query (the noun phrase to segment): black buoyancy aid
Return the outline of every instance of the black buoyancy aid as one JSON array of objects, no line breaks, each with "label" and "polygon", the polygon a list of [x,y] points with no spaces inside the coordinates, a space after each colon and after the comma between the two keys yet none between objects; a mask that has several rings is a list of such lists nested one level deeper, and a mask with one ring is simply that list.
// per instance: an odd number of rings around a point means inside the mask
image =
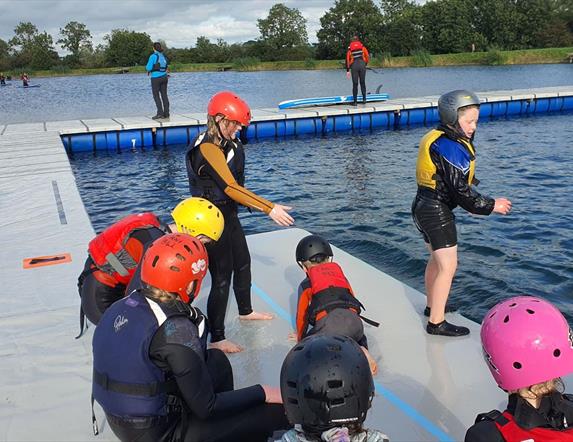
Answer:
[{"label": "black buoyancy aid", "polygon": [[130,236],[135,230],[153,227],[160,228],[160,223],[156,216],[152,213],[143,213],[130,215],[113,224],[95,237],[89,244],[88,248],[89,254],[97,268],[113,277],[119,283],[126,285],[128,284],[142,256],[131,256],[129,252],[125,249],[125,245]]},{"label": "black buoyancy aid", "polygon": [[573,428],[569,429],[560,430],[552,428],[538,427],[527,429],[520,427],[516,422],[512,414],[507,411],[502,413],[497,410],[495,410],[483,415],[478,416],[478,419],[485,419],[492,420],[506,442],[573,442]]},{"label": "black buoyancy aid", "polygon": [[[211,176],[201,171],[202,164],[192,164],[192,167],[188,171],[192,196],[205,198],[217,205],[232,203],[233,201],[217,184]],[[238,138],[232,141],[226,139],[222,142],[225,146],[224,151],[227,164],[234,178],[240,186],[244,186],[244,171],[245,161],[244,150]],[[199,146],[205,142],[210,142],[206,132],[199,135],[194,144],[191,151],[191,161],[196,160],[202,161],[202,156],[198,154]]]},{"label": "black buoyancy aid", "polygon": [[[153,64],[151,72],[166,72],[168,67],[168,62],[167,58],[163,55],[160,56],[158,52],[154,54],[157,58],[155,63]],[[162,64],[162,61],[164,61],[164,64]]]},{"label": "black buoyancy aid", "polygon": [[357,300],[352,292],[351,287],[342,270],[338,264],[332,262],[310,267],[308,274],[312,296],[306,314],[306,319],[307,323],[314,326],[316,322],[318,314],[323,311],[327,313],[338,308],[350,308],[355,309],[358,314],[364,309],[363,305]]},{"label": "black buoyancy aid", "polygon": [[169,308],[148,298],[139,291],[135,291],[127,297],[113,304],[103,315],[94,333],[93,342],[93,373],[92,396],[106,412],[119,417],[165,416],[168,412],[168,395],[178,391],[174,380],[166,381],[165,373],[150,360],[149,353],[151,342],[159,327],[169,318],[177,316],[189,317],[198,327],[200,335],[206,335],[205,318],[197,314],[197,310],[182,303],[175,303],[182,308]]}]

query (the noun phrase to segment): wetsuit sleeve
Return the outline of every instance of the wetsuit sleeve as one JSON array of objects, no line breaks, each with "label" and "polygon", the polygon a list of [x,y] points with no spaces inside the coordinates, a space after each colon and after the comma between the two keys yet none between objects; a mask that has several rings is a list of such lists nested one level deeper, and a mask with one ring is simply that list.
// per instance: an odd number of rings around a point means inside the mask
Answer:
[{"label": "wetsuit sleeve", "polygon": [[366,47],[364,47],[362,48],[363,58],[366,64],[369,62],[369,53]]},{"label": "wetsuit sleeve", "polygon": [[346,54],[346,69],[348,73],[350,69],[353,59],[352,58],[352,54],[350,50],[349,48]]},{"label": "wetsuit sleeve", "polygon": [[484,420],[486,421],[481,421],[475,424],[467,430],[465,437],[464,442],[504,442],[504,438],[498,430],[494,422],[490,420]]},{"label": "wetsuit sleeve", "polygon": [[175,379],[182,398],[193,413],[201,419],[205,419],[220,415],[243,411],[248,408],[265,402],[265,394],[260,384],[240,389],[218,393],[214,392],[212,381],[206,365],[202,348],[195,326],[186,317],[176,317],[169,319],[162,325],[153,338],[150,348],[150,356],[153,362],[160,368],[173,375]]},{"label": "wetsuit sleeve", "polygon": [[201,153],[206,163],[199,172],[204,173],[208,173],[225,193],[229,197],[240,204],[263,212],[269,214],[273,208],[274,204],[250,191],[238,184],[228,166],[223,153],[216,144],[208,143],[202,143],[199,147]]},{"label": "wetsuit sleeve", "polygon": [[471,186],[467,183],[467,174],[461,169],[457,167],[433,150],[432,149],[431,154],[432,159],[439,169],[439,174],[449,190],[450,196],[455,203],[470,213],[482,215],[489,215],[493,210],[495,204],[495,200],[489,197],[483,195],[478,192]]}]

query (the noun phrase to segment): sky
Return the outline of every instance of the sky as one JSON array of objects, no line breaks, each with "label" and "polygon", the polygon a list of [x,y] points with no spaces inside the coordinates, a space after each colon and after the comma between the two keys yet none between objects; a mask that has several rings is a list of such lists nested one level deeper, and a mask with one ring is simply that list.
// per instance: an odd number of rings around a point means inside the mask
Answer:
[{"label": "sky", "polygon": [[[46,31],[57,41],[60,29],[70,21],[77,21],[85,24],[92,34],[94,46],[103,42],[104,35],[117,28],[127,28],[135,31],[148,33],[152,40],[164,40],[168,46],[181,48],[194,46],[198,36],[205,36],[214,41],[219,37],[230,43],[247,41],[259,37],[257,19],[266,17],[271,7],[281,0],[79,0],[0,0],[0,38],[6,41],[13,37],[16,25],[22,21],[31,21],[41,32]],[[334,0],[282,0],[287,7],[299,9],[307,21],[307,32],[311,43],[317,41],[316,33],[320,28],[320,17],[334,5]],[[61,48],[55,48],[61,52]]]}]

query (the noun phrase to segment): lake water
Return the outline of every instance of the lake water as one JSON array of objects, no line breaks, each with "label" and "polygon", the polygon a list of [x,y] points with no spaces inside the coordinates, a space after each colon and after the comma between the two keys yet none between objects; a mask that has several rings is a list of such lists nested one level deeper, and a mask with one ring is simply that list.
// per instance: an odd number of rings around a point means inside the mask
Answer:
[{"label": "lake water", "polygon": [[[493,197],[507,196],[515,206],[510,216],[477,217],[457,209],[460,264],[450,299],[464,314],[479,322],[486,310],[503,297],[525,293],[542,295],[556,303],[573,320],[573,175],[569,169],[573,145],[573,114],[482,121],[475,138],[478,151],[477,175],[481,181],[480,191]],[[297,226],[323,235],[336,245],[423,292],[423,273],[427,255],[422,239],[411,222],[410,207],[415,191],[414,173],[418,142],[428,128],[420,127],[393,131],[360,132],[264,141],[247,145],[247,187],[272,200],[293,205]],[[95,229],[99,231],[119,217],[138,211],[154,211],[167,220],[170,209],[189,194],[184,162],[185,145],[144,151],[77,155],[71,160],[81,194]],[[32,79],[42,87],[26,90],[11,86],[0,88],[0,123],[147,115],[155,113],[148,79],[145,75],[108,75],[103,76]],[[173,113],[204,112],[210,95],[222,89],[233,89],[255,107],[272,107],[285,99],[350,93],[350,83],[341,71],[323,71],[191,73],[173,74],[169,88]],[[558,65],[384,69],[367,75],[368,91],[374,91],[379,84],[394,97],[411,97],[438,94],[460,87],[479,91],[573,85],[573,65]],[[242,217],[247,234],[278,228],[264,215],[244,213]]]},{"label": "lake water", "polygon": [[[0,123],[10,123],[151,115],[155,115],[155,108],[151,93],[149,78],[143,74],[116,74],[78,77],[32,78],[31,84],[40,84],[38,88],[24,89],[16,87],[22,83],[13,81],[10,86],[0,88]],[[296,98],[351,94],[351,82],[345,78],[345,70],[295,71],[175,73],[170,77],[169,92],[172,113],[204,112],[210,96],[223,89],[231,89],[243,97],[253,107],[275,107],[280,101]],[[568,85],[573,84],[573,64],[523,66],[406,68],[380,69],[367,72],[367,90],[372,93],[383,83],[382,90],[396,98],[440,94],[449,90],[464,88],[481,91]]]},{"label": "lake water", "polygon": [[[514,209],[510,216],[473,217],[458,208],[459,267],[450,300],[468,317],[480,321],[487,310],[501,298],[524,293],[544,296],[556,303],[569,318],[573,320],[573,177],[566,165],[570,163],[573,134],[573,116],[569,114],[481,122],[476,139],[478,152],[477,175],[481,181],[480,191],[493,197],[506,196],[512,200]],[[407,130],[370,132],[264,141],[247,145],[247,187],[274,201],[292,205],[297,226],[323,235],[333,243],[385,272],[423,292],[423,276],[427,253],[422,239],[411,221],[410,208],[416,189],[414,174],[418,142],[428,128],[419,127]],[[167,148],[134,152],[75,155],[72,164],[81,194],[95,229],[99,231],[119,217],[128,213],[150,210],[162,215],[166,222],[169,218],[169,212],[179,200],[190,195],[184,163],[185,146],[172,146]],[[245,212],[242,217],[246,233],[256,233],[277,228],[267,216]]]}]

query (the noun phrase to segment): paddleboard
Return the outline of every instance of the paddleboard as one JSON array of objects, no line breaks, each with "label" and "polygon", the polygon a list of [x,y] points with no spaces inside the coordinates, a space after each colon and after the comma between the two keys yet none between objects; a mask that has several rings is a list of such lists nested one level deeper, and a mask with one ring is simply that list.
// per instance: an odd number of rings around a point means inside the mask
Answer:
[{"label": "paddleboard", "polygon": [[0,84],[1,87],[8,86],[12,85],[10,84]]},{"label": "paddleboard", "polygon": [[18,88],[22,88],[26,89],[30,88],[39,87],[41,86],[38,84],[32,84],[34,85],[24,86],[17,86]]},{"label": "paddleboard", "polygon": [[[320,106],[342,104],[352,104],[353,100],[353,96],[349,95],[346,96],[318,97],[283,101],[278,104],[278,109],[286,109],[298,107],[316,106]],[[385,93],[378,93],[374,94],[367,94],[366,101],[369,102],[385,101],[389,99],[389,94]],[[358,94],[358,103],[362,102],[362,96]]]}]

